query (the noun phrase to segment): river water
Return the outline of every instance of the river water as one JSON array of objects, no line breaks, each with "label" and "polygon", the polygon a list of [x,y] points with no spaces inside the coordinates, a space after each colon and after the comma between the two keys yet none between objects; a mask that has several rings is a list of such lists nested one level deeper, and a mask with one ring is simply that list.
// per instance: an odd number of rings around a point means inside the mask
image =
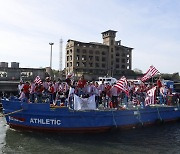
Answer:
[{"label": "river water", "polygon": [[121,130],[104,133],[96,134],[63,134],[49,133],[31,132],[27,132],[17,131],[10,129],[6,123],[4,118],[0,117],[0,153],[11,154],[11,153],[24,154],[57,154],[67,154],[71,153],[76,154],[117,154],[130,153],[137,154],[141,153],[158,154],[176,154],[180,154],[180,122],[172,123],[161,125],[142,128],[127,130]]}]

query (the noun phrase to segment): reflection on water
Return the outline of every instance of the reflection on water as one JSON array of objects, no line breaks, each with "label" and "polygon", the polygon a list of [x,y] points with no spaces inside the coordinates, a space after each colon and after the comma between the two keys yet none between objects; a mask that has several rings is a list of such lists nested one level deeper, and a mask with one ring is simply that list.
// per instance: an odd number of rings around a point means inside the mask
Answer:
[{"label": "reflection on water", "polygon": [[180,123],[174,123],[157,126],[143,128],[131,130],[121,131],[114,131],[105,133],[97,134],[62,134],[48,133],[26,132],[22,132],[9,129],[5,124],[1,117],[1,121],[0,132],[1,132],[0,139],[0,143],[1,143],[0,147],[2,152],[7,153],[53,153],[71,153],[76,154],[93,153],[116,153],[160,153],[164,154],[165,153],[179,153],[180,149]]}]

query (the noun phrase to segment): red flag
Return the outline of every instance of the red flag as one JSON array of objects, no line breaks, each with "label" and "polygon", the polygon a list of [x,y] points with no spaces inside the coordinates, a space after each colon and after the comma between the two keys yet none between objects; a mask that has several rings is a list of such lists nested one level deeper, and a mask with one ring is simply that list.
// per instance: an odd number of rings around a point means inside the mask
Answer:
[{"label": "red flag", "polygon": [[156,86],[147,91],[146,97],[145,100],[145,106],[153,104],[155,104],[155,96]]},{"label": "red flag", "polygon": [[140,80],[143,82],[149,79],[154,76],[159,72],[154,66],[150,66],[150,67],[146,73],[145,74]]},{"label": "red flag", "polygon": [[39,76],[37,76],[34,81],[35,85],[37,83],[38,84],[42,84],[42,81]]},{"label": "red flag", "polygon": [[126,77],[122,76],[124,77],[121,77],[121,79],[117,81],[117,82],[114,86],[126,93],[128,96],[129,92],[129,91]]}]

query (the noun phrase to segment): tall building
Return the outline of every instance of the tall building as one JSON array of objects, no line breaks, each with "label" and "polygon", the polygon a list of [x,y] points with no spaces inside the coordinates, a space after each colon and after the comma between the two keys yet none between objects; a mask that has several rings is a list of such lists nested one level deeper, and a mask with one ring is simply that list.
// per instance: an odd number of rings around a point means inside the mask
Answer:
[{"label": "tall building", "polygon": [[116,34],[117,31],[111,30],[107,30],[109,31],[102,32],[103,43],[99,43],[93,42],[87,43],[73,40],[69,40],[67,41],[66,50],[66,74],[72,73],[73,71],[76,77],[83,75],[82,74],[89,80],[94,80],[98,78],[100,76],[108,76],[119,77],[120,75],[124,75],[131,71],[132,63],[132,52],[133,48],[128,47],[121,45],[121,41],[117,41],[115,40]]}]

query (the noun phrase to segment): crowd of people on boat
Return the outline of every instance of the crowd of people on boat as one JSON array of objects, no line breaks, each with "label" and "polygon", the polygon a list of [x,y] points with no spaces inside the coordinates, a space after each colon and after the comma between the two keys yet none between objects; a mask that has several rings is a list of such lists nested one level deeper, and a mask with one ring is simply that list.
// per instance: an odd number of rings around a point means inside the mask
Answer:
[{"label": "crowd of people on boat", "polygon": [[[143,83],[139,84],[135,84],[134,82],[128,82],[129,95],[124,92],[116,87],[114,82],[111,86],[109,83],[105,83],[103,79],[101,83],[94,81],[87,81],[82,74],[78,81],[74,81],[69,78],[68,77],[64,83],[60,79],[56,80],[52,80],[48,77],[40,83],[31,82],[25,81],[27,82],[20,81],[19,86],[18,84],[19,99],[22,101],[34,103],[50,102],[50,104],[66,106],[73,108],[73,95],[75,94],[80,97],[85,98],[95,95],[96,106],[97,108],[101,105],[105,108],[116,108],[123,104],[128,106],[128,102],[132,102],[134,106],[135,105],[140,105],[145,106],[145,99],[147,95],[147,91],[156,85],[157,89],[155,95],[155,103],[162,104],[167,104],[171,101],[169,99],[172,94],[172,89],[168,88],[167,86],[163,84],[161,79],[158,79],[156,84],[149,83],[147,84]],[[73,90],[73,92],[69,92]]]}]

